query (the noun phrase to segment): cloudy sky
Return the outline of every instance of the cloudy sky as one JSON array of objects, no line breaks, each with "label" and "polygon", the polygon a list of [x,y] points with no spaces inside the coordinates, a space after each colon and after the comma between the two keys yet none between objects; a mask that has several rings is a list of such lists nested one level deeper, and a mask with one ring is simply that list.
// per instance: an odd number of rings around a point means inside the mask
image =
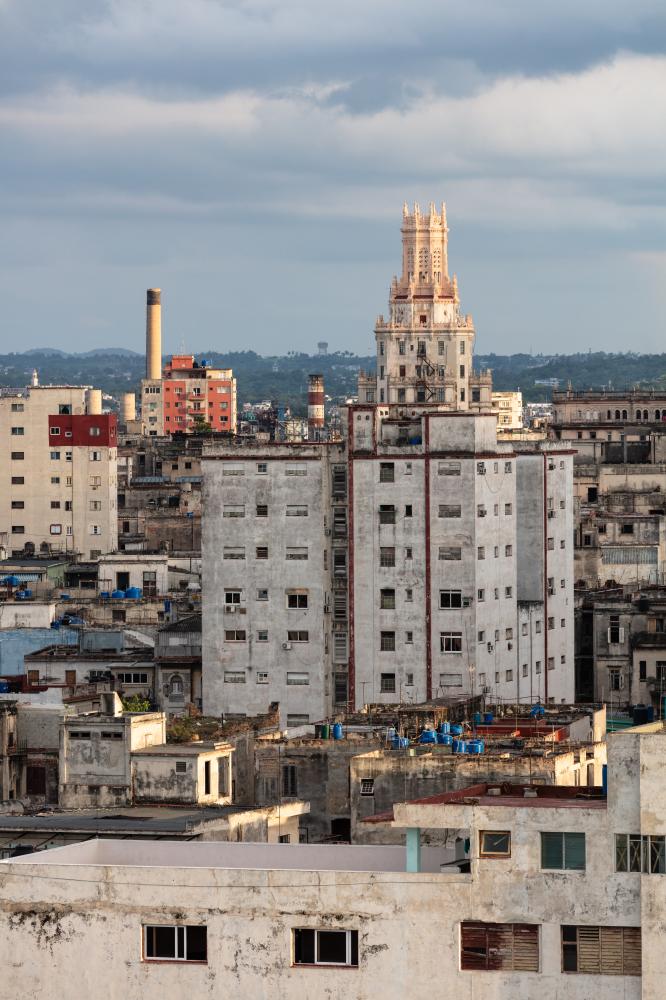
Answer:
[{"label": "cloudy sky", "polygon": [[0,352],[48,345],[70,350],[119,345],[142,350],[145,287],[163,287],[165,350],[255,349],[262,354],[311,349],[322,338],[334,349],[371,352],[374,317],[385,310],[389,281],[399,266],[401,203],[447,200],[450,230],[449,265],[458,275],[463,307],[476,318],[478,351],[666,350],[666,6],[651,0],[560,0],[556,5],[524,0],[335,0],[0,0]]}]

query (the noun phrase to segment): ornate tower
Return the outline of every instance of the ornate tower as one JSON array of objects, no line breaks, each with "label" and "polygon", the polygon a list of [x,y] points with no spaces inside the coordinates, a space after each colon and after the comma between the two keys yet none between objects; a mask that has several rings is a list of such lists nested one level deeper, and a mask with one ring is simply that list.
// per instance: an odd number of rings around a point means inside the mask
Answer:
[{"label": "ornate tower", "polygon": [[475,332],[471,316],[461,313],[456,276],[450,277],[448,270],[448,230],[445,204],[438,210],[432,202],[427,213],[422,213],[417,203],[411,213],[406,203],[403,208],[402,235],[402,275],[393,279],[390,290],[388,319],[379,316],[376,324],[377,364],[376,381],[361,377],[359,384],[359,400],[388,404],[430,404],[453,410],[479,409],[482,404],[490,405],[491,384],[489,375],[475,376],[472,371],[473,349]]}]

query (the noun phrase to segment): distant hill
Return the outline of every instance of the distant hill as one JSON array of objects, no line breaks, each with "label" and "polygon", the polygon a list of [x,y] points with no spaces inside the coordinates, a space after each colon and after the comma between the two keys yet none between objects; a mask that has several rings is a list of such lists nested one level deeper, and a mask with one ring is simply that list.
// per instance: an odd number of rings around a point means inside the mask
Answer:
[{"label": "distant hill", "polygon": [[[521,389],[525,401],[544,401],[551,397],[552,387],[536,383],[557,378],[564,389],[570,381],[574,389],[609,387],[620,389],[639,384],[664,390],[666,386],[666,354],[646,355],[632,353],[616,354],[590,352],[570,355],[475,355],[475,368],[492,368],[494,387],[498,390]],[[359,356],[344,352],[313,356],[294,352],[285,355],[265,357],[250,350],[222,354],[212,350],[197,352],[195,357],[217,367],[233,369],[238,381],[238,403],[275,399],[290,406],[298,415],[306,412],[307,377],[311,372],[324,375],[326,394],[338,400],[355,394],[358,370],[375,371],[375,355]],[[117,399],[123,391],[138,391],[145,369],[144,354],[121,348],[97,349],[74,355],[46,347],[45,349],[0,355],[0,386],[23,386],[29,383],[32,370],[36,367],[41,383],[93,384]]]}]

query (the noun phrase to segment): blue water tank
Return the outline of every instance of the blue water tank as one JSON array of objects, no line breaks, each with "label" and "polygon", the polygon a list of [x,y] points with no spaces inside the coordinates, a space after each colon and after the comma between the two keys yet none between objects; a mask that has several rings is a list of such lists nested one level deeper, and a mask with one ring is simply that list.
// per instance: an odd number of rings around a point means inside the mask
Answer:
[{"label": "blue water tank", "polygon": [[125,597],[129,599],[137,599],[141,597],[141,589],[137,587],[129,587],[125,593]]},{"label": "blue water tank", "polygon": [[70,595],[65,593],[60,594],[60,598],[62,601],[66,601],[70,600]]},{"label": "blue water tank", "polygon": [[50,627],[51,629],[58,630],[60,627],[60,622],[59,620],[55,620],[51,622]]},{"label": "blue water tank", "polygon": [[468,743],[467,752],[471,754],[479,754],[483,753],[484,749],[484,742],[481,740],[469,740]]},{"label": "blue water tank", "polygon": [[437,733],[433,730],[423,730],[420,735],[419,742],[422,744],[432,744],[437,742]]},{"label": "blue water tank", "polygon": [[122,590],[113,590],[111,593],[111,598],[118,599],[125,598],[125,592]]},{"label": "blue water tank", "polygon": [[444,733],[448,734],[451,730],[450,724],[447,720],[439,724],[438,730],[440,733]]},{"label": "blue water tank", "polygon": [[437,733],[437,740],[438,744],[447,746],[451,746],[453,738],[449,733]]},{"label": "blue water tank", "polygon": [[545,710],[543,706],[539,704],[535,704],[532,708],[530,712],[531,717],[535,718],[539,717],[543,717],[545,714]]},{"label": "blue water tank", "polygon": [[17,591],[14,596],[16,600],[25,600],[26,596],[26,592],[24,591]]},{"label": "blue water tank", "polygon": [[1,694],[5,694],[9,692],[9,686],[8,682],[4,681],[0,681],[0,692]]},{"label": "blue water tank", "polygon": [[463,726],[459,724],[455,723],[456,724],[451,724],[450,729],[451,734],[455,736],[460,736],[463,732]]},{"label": "blue water tank", "polygon": [[32,590],[28,589],[24,589],[22,592],[24,599],[28,599],[32,598],[33,594]]},{"label": "blue water tank", "polygon": [[476,726],[480,725],[482,720],[482,716],[480,712],[475,712],[473,715],[473,724]]},{"label": "blue water tank", "polygon": [[109,599],[110,597],[110,592],[106,591],[102,591],[101,593],[100,591],[100,598],[105,599]]},{"label": "blue water tank", "polygon": [[343,728],[342,724],[338,723],[334,723],[332,728],[333,740],[341,740],[343,737]]},{"label": "blue water tank", "polygon": [[492,725],[494,721],[494,716],[492,712],[486,712],[483,717],[484,725]]}]

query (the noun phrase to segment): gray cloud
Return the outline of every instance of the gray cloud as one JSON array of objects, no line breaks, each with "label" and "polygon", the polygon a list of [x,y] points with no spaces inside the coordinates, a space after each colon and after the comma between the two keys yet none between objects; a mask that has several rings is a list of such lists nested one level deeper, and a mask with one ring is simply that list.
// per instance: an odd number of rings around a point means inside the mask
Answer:
[{"label": "gray cloud", "polygon": [[0,346],[137,344],[143,289],[153,283],[165,288],[165,326],[171,349],[251,345],[262,351],[309,348],[322,336],[339,348],[370,350],[372,326],[398,263],[401,201],[447,198],[452,233],[450,259],[459,275],[465,307],[475,314],[481,350],[547,349],[555,336],[561,348],[626,346],[626,318],[618,308],[617,287],[630,289],[633,318],[646,349],[655,347],[665,310],[663,284],[666,68],[666,14],[653,3],[563,3],[536,8],[524,0],[502,5],[483,0],[460,4],[387,0],[317,5],[308,0],[249,0],[235,3],[206,0],[60,0],[53,6],[30,0],[0,0],[0,209],[6,222],[0,250]]}]

